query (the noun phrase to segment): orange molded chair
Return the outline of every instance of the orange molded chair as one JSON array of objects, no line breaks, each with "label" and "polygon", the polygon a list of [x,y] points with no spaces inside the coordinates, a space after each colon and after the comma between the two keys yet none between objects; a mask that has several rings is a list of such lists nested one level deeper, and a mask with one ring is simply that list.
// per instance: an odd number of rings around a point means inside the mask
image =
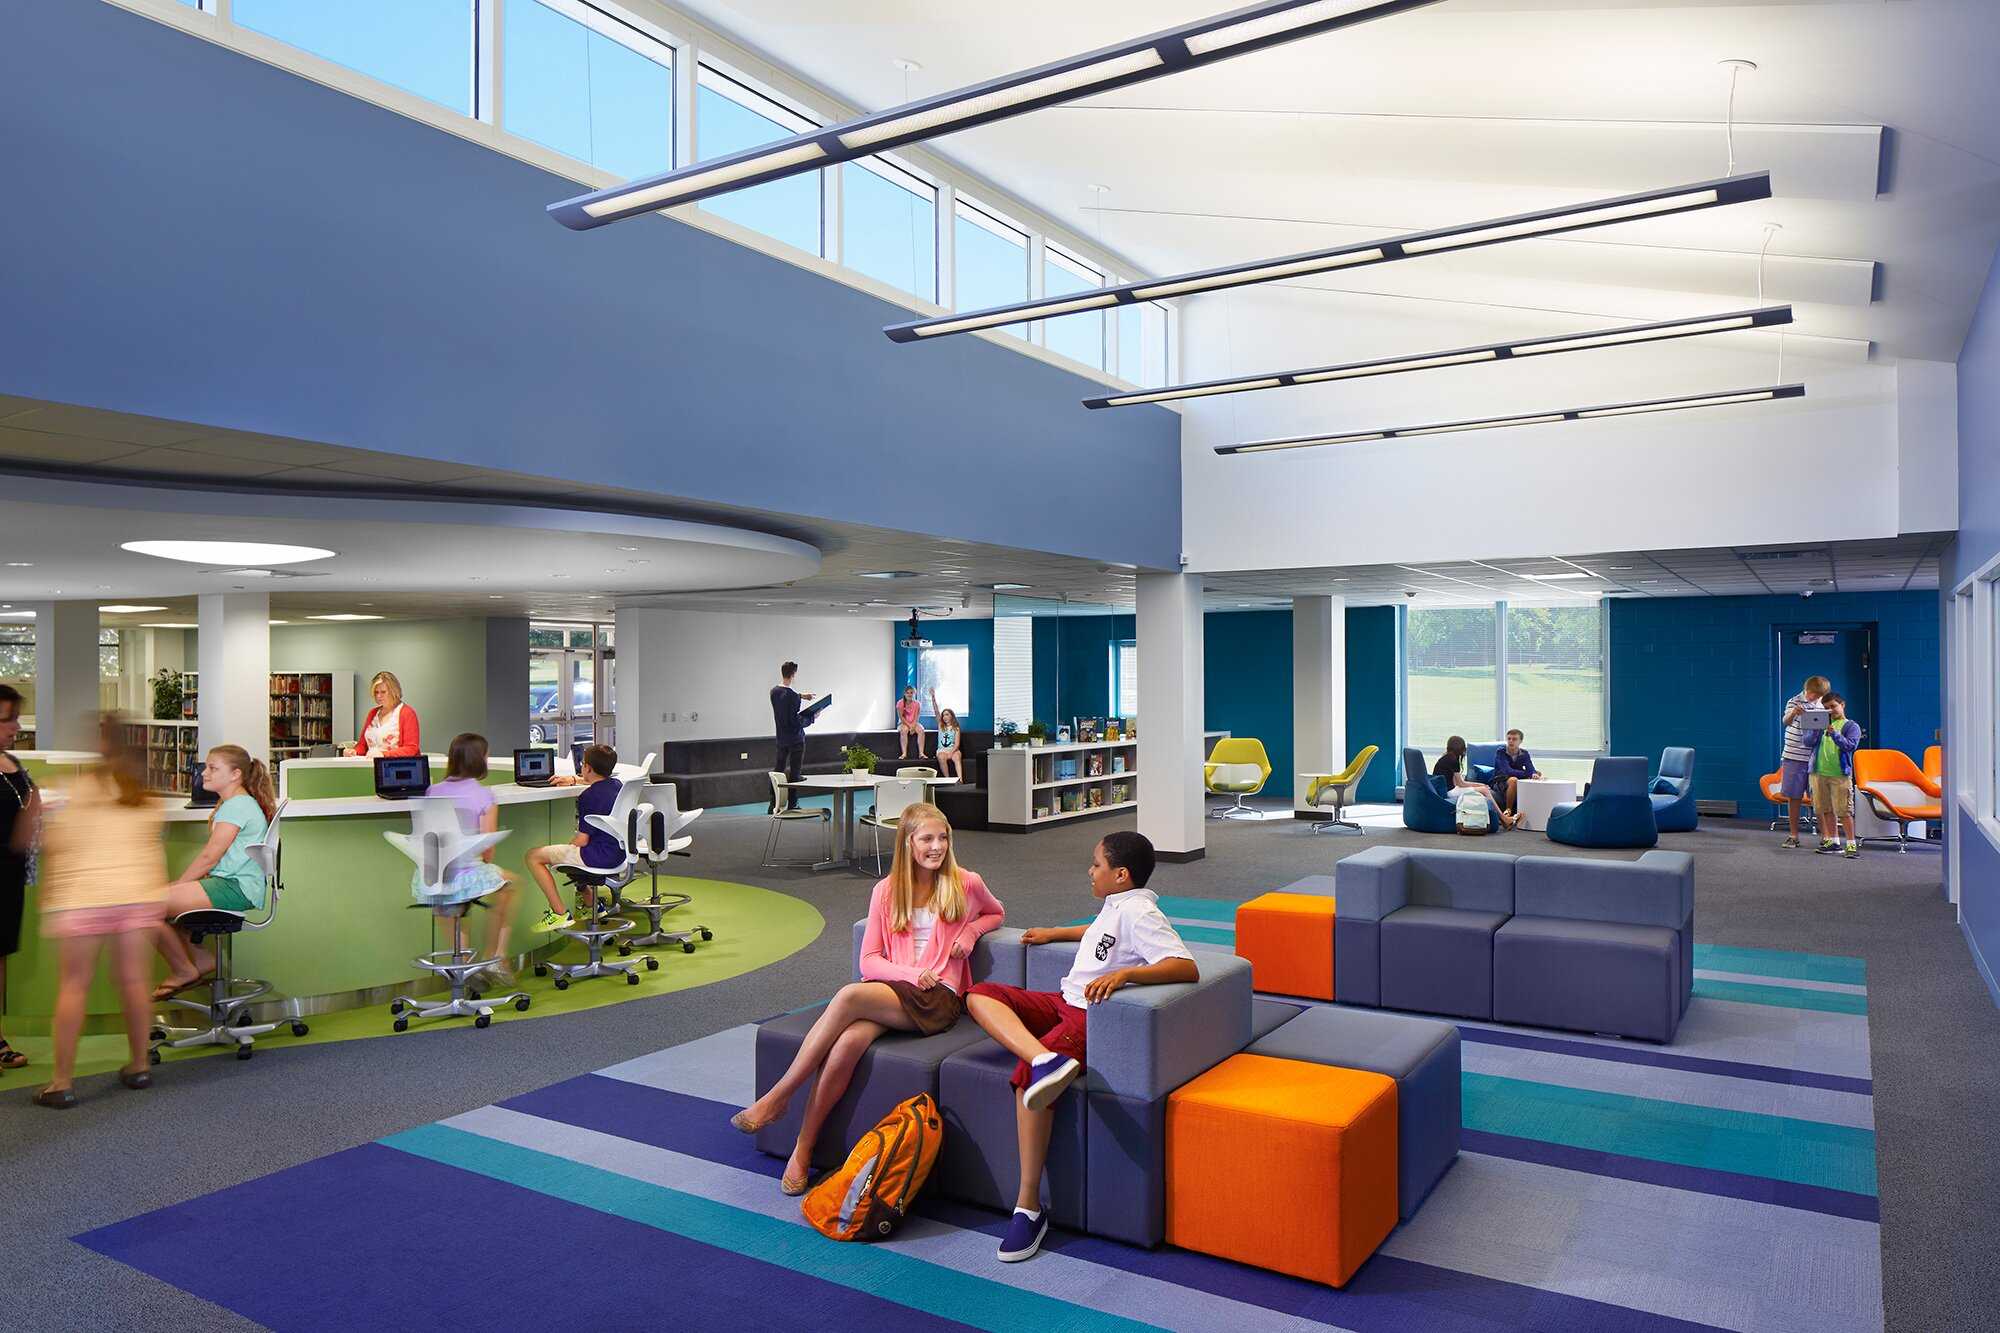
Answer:
[{"label": "orange molded chair", "polygon": [[1925,749],[1922,766],[1922,773],[1928,780],[1928,790],[1933,797],[1942,797],[1942,781],[1944,773],[1942,747],[1934,745]]},{"label": "orange molded chair", "polygon": [[1898,826],[1899,852],[1906,852],[1908,824],[1918,821],[1936,821],[1942,816],[1936,785],[1930,782],[1915,762],[1899,751],[1862,749],[1855,752],[1853,762],[1855,782],[1858,794],[1869,802],[1876,815]]},{"label": "orange molded chair", "polygon": [[[1787,823],[1787,800],[1780,793],[1781,773],[1774,771],[1762,776],[1759,780],[1760,789],[1774,808],[1774,818],[1770,821],[1769,828],[1774,831]],[[1817,829],[1816,814],[1808,801],[1801,806],[1801,828]]]}]

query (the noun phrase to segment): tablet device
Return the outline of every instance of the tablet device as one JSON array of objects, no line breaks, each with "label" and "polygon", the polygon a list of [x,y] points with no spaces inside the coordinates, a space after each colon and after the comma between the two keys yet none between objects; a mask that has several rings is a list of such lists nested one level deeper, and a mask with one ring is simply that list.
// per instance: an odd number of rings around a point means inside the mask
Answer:
[{"label": "tablet device", "polygon": [[800,718],[802,725],[810,724],[832,701],[833,695],[829,693],[817,699],[800,711]]},{"label": "tablet device", "polygon": [[429,756],[419,755],[407,757],[378,757],[374,759],[374,778],[376,795],[382,799],[401,800],[424,795],[431,784]]},{"label": "tablet device", "polygon": [[1796,725],[1807,731],[1825,730],[1830,727],[1831,715],[1829,710],[1822,707],[1808,706],[1802,709],[1795,720]]},{"label": "tablet device", "polygon": [[555,753],[553,749],[539,748],[515,749],[513,753],[515,780],[518,785],[530,787],[549,786],[555,772]]}]

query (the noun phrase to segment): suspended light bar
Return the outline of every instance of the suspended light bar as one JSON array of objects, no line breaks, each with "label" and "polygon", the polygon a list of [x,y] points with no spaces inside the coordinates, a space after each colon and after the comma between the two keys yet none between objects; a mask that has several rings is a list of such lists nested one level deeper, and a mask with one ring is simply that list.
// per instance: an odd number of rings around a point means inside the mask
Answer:
[{"label": "suspended light bar", "polygon": [[[1654,218],[1768,198],[1771,194],[1769,172],[1758,172],[1494,220],[1487,220],[1291,256],[1263,260],[1101,289],[1111,304],[1131,304],[1512,241],[1554,235],[1644,218]],[[1053,298],[893,325],[883,330],[892,340],[901,342],[1049,317]]]},{"label": "suspended light bar", "polygon": [[1556,411],[1391,429],[1299,436],[1214,447],[1218,455],[1240,454],[1541,424],[1805,397],[1805,386],[1798,383],[1752,389]]},{"label": "suspended light bar", "polygon": [[1794,312],[1789,304],[1739,312],[1634,325],[1582,334],[1563,334],[1447,351],[1425,353],[1319,368],[1216,380],[1085,399],[1084,407],[1095,409],[1171,401],[1214,395],[1401,373],[1462,365],[1791,324]]},{"label": "suspended light bar", "polygon": [[738,153],[551,204],[547,210],[565,226],[580,230],[814,169],[1225,60],[1235,56],[1435,4],[1440,0],[1267,0],[1237,10],[820,129],[816,129]]}]

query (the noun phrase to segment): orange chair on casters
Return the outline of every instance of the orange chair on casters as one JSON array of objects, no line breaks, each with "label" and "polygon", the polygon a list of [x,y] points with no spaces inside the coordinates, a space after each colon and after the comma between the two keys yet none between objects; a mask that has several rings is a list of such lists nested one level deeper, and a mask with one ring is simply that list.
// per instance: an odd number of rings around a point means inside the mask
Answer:
[{"label": "orange chair on casters", "polygon": [[1934,745],[1926,748],[1923,759],[1922,772],[1931,782],[1933,796],[1941,796],[1941,787],[1943,775],[1943,760],[1942,747]]},{"label": "orange chair on casters", "polygon": [[1905,754],[1891,750],[1857,750],[1854,755],[1854,778],[1858,795],[1868,801],[1873,812],[1882,819],[1896,824],[1900,852],[1907,852],[1909,823],[1920,821],[1933,822],[1941,818],[1940,787]]},{"label": "orange chair on casters", "polygon": [[[1768,828],[1774,831],[1787,823],[1788,802],[1780,793],[1781,774],[1775,771],[1762,776],[1759,781],[1760,788],[1776,810]],[[1817,831],[1816,815],[1809,801],[1804,801],[1800,814],[1802,830]]]}]

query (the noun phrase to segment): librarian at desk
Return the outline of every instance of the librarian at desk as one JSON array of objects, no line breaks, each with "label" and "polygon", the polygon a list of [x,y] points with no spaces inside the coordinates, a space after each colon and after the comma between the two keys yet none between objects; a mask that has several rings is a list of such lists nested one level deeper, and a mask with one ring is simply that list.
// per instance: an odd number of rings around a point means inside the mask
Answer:
[{"label": "librarian at desk", "polygon": [[371,679],[371,691],[375,703],[365,717],[357,743],[346,751],[349,755],[365,757],[411,757],[421,754],[419,722],[414,710],[403,701],[401,684],[393,673],[381,670]]}]

